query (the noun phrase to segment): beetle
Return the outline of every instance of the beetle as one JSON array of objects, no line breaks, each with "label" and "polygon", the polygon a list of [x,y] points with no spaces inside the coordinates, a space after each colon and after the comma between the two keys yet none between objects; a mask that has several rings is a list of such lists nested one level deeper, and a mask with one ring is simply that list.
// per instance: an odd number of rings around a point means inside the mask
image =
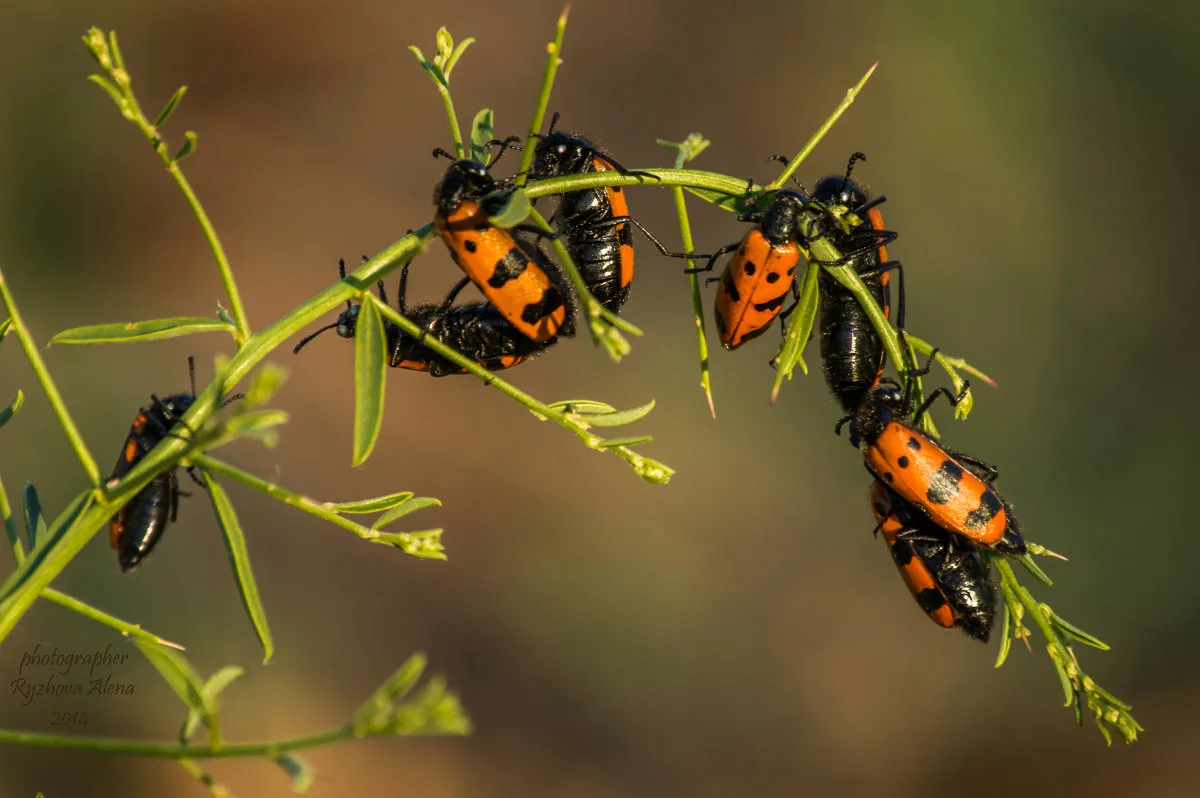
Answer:
[{"label": "beetle", "polygon": [[971,542],[934,524],[883,483],[876,479],[870,493],[870,502],[877,522],[876,533],[881,532],[904,582],[921,608],[933,622],[944,628],[961,628],[969,637],[987,643],[994,622],[996,595],[990,576],[990,569]]},{"label": "beetle", "polygon": [[[957,397],[943,386],[933,391],[913,414],[910,395],[891,380],[882,380],[854,411],[838,421],[834,431],[839,435],[844,424],[849,423],[851,444],[862,451],[867,469],[945,530],[963,535],[979,545],[1005,553],[1019,555],[1026,553],[1026,546],[1011,507],[991,485],[999,474],[994,467],[976,458],[944,448],[940,441],[918,429],[921,419],[939,396],[944,396],[955,406],[966,396],[969,385],[966,381]],[[935,348],[925,369],[910,372],[910,379],[928,372],[937,352]],[[902,335],[902,349],[908,346]]]},{"label": "beetle", "polygon": [[[557,337],[536,343],[519,331],[496,308],[486,301],[454,306],[453,301],[470,280],[463,278],[440,304],[422,304],[410,309],[407,305],[408,263],[401,272],[397,307],[401,313],[424,331],[418,338],[413,338],[388,319],[383,319],[389,367],[427,372],[436,377],[468,372],[423,345],[424,338],[431,337],[456,350],[491,372],[513,367],[557,344]],[[297,353],[311,340],[327,330],[335,329],[340,337],[353,339],[361,304],[347,301],[347,307],[332,324],[323,327],[301,340],[293,350]],[[387,305],[384,286],[381,280],[378,285],[379,298]],[[346,276],[344,261],[338,261],[342,279]]]},{"label": "beetle", "polygon": [[484,202],[484,197],[501,187],[482,163],[467,159],[457,159],[439,148],[433,153],[453,160],[434,192],[435,211],[434,226],[456,263],[484,295],[515,328],[533,341],[541,343],[559,335],[570,336],[574,334],[575,299],[563,272],[528,241],[518,237],[518,231],[528,231],[544,237],[548,234],[535,227],[519,224],[508,230],[494,225],[487,219],[494,210]]}]

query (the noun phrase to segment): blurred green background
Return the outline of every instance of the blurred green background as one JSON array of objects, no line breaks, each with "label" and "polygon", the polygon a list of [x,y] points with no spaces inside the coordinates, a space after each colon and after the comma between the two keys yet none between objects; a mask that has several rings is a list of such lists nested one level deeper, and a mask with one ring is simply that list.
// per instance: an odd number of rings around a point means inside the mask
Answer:
[{"label": "blurred green background", "polygon": [[[937,418],[950,443],[996,463],[1029,537],[1072,558],[1046,566],[1058,583],[1035,593],[1114,648],[1080,653],[1088,674],[1133,704],[1146,738],[1107,749],[1094,727],[1076,728],[1039,639],[993,671],[996,649],[932,626],[909,597],[872,525],[861,458],[831,430],[839,414],[817,373],[795,378],[769,407],[773,334],[736,352],[712,351],[717,420],[700,392],[688,288],[680,268],[641,245],[636,286],[623,314],[647,333],[617,366],[581,335],[509,375],[543,400],[589,397],[627,408],[655,398],[658,408],[632,431],[656,436],[645,452],[679,469],[669,486],[653,486],[472,379],[389,372],[384,434],[367,466],[351,470],[352,347],[330,334],[295,359],[285,347],[272,359],[293,371],[277,403],[293,416],[276,450],[239,442],[222,456],[322,499],[341,501],[405,489],[442,498],[445,507],[413,516],[409,528],[445,526],[448,563],[413,561],[231,484],[278,647],[266,668],[232,583],[222,542],[205,497],[194,494],[148,564],[124,577],[100,535],[54,584],[178,642],[204,674],[234,662],[248,671],[225,695],[227,736],[235,741],[298,734],[338,723],[414,649],[460,693],[477,729],[469,739],[375,741],[312,751],[316,796],[932,796],[1197,795],[1196,746],[1198,585],[1186,556],[1195,534],[1196,267],[1188,220],[1194,211],[1198,7],[1104,2],[860,5],[617,1],[575,3],[551,108],[633,168],[670,162],[654,142],[700,131],[714,142],[696,167],[769,179],[768,153],[796,151],[873,61],[881,65],[862,96],[798,173],[807,182],[843,168],[850,151],[868,153],[856,176],[887,197],[886,222],[902,235],[889,251],[907,266],[910,328],[996,377],[999,389],[979,385],[970,423]],[[174,145],[194,128],[200,147],[185,168],[227,246],[254,326],[263,327],[335,280],[337,259],[375,253],[431,217],[430,192],[444,167],[428,151],[449,144],[440,99],[405,47],[431,49],[437,26],[478,39],[453,76],[463,124],[481,107],[495,108],[500,136],[523,132],[536,94],[558,3],[165,3],[7,2],[0,7],[0,263],[39,342],[68,326],[212,312],[222,287],[193,219],[154,155],[87,76],[95,67],[78,38],[91,24],[117,30],[141,100],[151,114],[181,83],[190,91],[166,131]],[[44,354],[87,441],[107,471],[147,394],[184,391],[189,353],[204,381],[227,340],[204,336],[138,346],[55,347]],[[170,762],[0,748],[0,796],[201,796],[207,792]],[[2,434],[0,466],[12,499],[32,480],[52,516],[85,482],[14,341],[0,348],[0,398],[24,388],[28,404]],[[0,726],[48,731],[51,711],[89,711],[87,734],[173,739],[183,710],[147,663],[136,657],[116,671],[135,696],[0,702]],[[0,651],[0,683],[15,677],[21,654],[38,643],[74,652],[125,641],[76,615],[39,602]],[[288,796],[285,777],[258,760],[213,762],[211,771],[243,796]],[[633,212],[670,244],[678,241],[668,193],[647,187],[633,192]],[[697,248],[711,250],[744,234],[733,217],[692,202]],[[415,267],[415,297],[441,298],[457,274],[436,244]]]}]

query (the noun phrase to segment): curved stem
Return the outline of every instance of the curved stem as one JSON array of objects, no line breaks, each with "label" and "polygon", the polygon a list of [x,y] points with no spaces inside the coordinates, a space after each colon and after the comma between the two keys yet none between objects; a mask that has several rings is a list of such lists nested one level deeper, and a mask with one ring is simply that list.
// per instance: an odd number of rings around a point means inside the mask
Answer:
[{"label": "curved stem", "polygon": [[[705,393],[712,418],[716,418],[711,382],[710,365],[705,329],[703,299],[701,292],[700,273],[689,272],[688,275],[697,334],[701,376],[700,384]],[[683,188],[676,186],[671,188],[679,224],[683,252],[694,252],[694,246]],[[694,268],[695,261],[689,256],[685,261],[687,269]],[[677,161],[677,166],[681,163],[686,154],[681,151]]]},{"label": "curved stem", "polygon": [[6,282],[2,270],[0,270],[0,296],[11,320],[11,329],[16,334],[23,351],[43,390],[69,442],[92,485],[99,488],[102,482],[102,476],[79,431],[75,425],[53,381],[28,328],[21,317]]},{"label": "curved stem", "polygon": [[642,185],[656,187],[681,186],[691,188],[706,189],[731,195],[742,196],[747,194],[747,180],[702,170],[650,167],[629,170],[656,175],[659,181],[633,174],[623,175],[617,171],[591,172],[580,175],[567,175],[531,182],[522,189],[530,199],[548,195],[608,186]]}]

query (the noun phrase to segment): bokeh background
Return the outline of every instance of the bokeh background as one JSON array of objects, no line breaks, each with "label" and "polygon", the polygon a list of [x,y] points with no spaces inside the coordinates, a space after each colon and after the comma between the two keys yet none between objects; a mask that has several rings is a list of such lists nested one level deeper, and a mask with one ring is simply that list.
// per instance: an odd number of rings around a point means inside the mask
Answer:
[{"label": "bokeh background", "polygon": [[[670,162],[654,140],[700,131],[714,142],[696,167],[769,179],[768,153],[796,151],[873,61],[881,65],[864,93],[799,172],[809,183],[865,150],[857,177],[889,197],[885,218],[902,235],[890,251],[907,265],[910,328],[991,373],[968,424],[937,417],[950,443],[997,463],[1030,538],[1070,556],[1036,594],[1114,648],[1081,653],[1088,673],[1130,702],[1147,730],[1141,743],[1107,748],[1093,727],[1076,728],[1039,641],[994,671],[995,649],[931,625],[908,596],[872,526],[860,457],[831,431],[838,414],[817,373],[791,381],[775,407],[767,405],[773,337],[712,357],[717,420],[701,394],[686,278],[644,245],[626,317],[645,331],[624,363],[614,364],[583,335],[508,375],[545,401],[587,396],[627,408],[655,398],[658,408],[632,431],[656,436],[643,451],[679,469],[669,486],[654,486],[474,380],[389,372],[384,434],[367,466],[351,469],[352,347],[330,334],[295,359],[285,347],[271,359],[293,370],[276,403],[292,415],[277,449],[239,442],[222,456],[294,488],[335,502],[407,489],[444,500],[407,527],[445,526],[446,563],[410,560],[231,484],[279,650],[267,667],[242,611],[207,499],[194,494],[149,563],[125,577],[99,535],[55,585],[185,645],[204,674],[234,662],[248,672],[225,693],[225,731],[233,741],[288,736],[339,724],[408,654],[419,649],[460,694],[476,726],[472,737],[374,741],[311,751],[316,796],[900,796],[1198,795],[1195,725],[1200,583],[1194,576],[1197,367],[1193,141],[1200,76],[1194,3],[857,4],[591,1],[575,3],[551,108],[633,168]],[[174,145],[196,129],[200,149],[184,164],[234,263],[253,324],[261,328],[333,282],[339,256],[354,264],[430,218],[430,192],[445,165],[428,152],[449,143],[440,99],[405,47],[432,49],[437,26],[478,39],[453,75],[463,125],[481,107],[495,108],[501,136],[526,127],[559,5],[554,2],[161,3],[6,0],[0,7],[0,263],[38,340],[75,325],[213,312],[222,288],[194,220],[144,140],[86,78],[95,68],[78,38],[92,24],[117,29],[142,102],[152,114],[179,84],[190,90],[166,131]],[[139,346],[55,347],[44,354],[88,443],[107,469],[146,395],[184,390],[189,353],[204,381],[227,340],[206,335]],[[201,796],[207,791],[170,762],[0,748],[0,796]],[[0,396],[24,388],[28,403],[0,440],[0,466],[12,500],[32,480],[52,516],[85,482],[14,341],[0,350]],[[0,727],[48,731],[51,711],[89,711],[88,734],[172,740],[183,712],[148,664],[135,656],[116,673],[136,695],[82,700],[0,698]],[[127,642],[62,608],[39,602],[0,651],[4,685],[36,642],[73,652]],[[216,761],[210,771],[242,796],[288,796],[287,780],[269,763]],[[668,193],[648,187],[632,192],[633,211],[667,242],[678,242]],[[414,268],[415,297],[438,299],[457,277],[437,245]],[[692,202],[697,247],[709,250],[743,235],[732,217]]]}]

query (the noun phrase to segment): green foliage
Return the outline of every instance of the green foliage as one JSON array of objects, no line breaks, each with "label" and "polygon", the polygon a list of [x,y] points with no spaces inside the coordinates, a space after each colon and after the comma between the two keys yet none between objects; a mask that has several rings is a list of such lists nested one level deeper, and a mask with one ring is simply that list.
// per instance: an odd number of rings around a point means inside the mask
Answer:
[{"label": "green foliage", "polygon": [[[413,260],[434,236],[430,223],[415,229],[304,304],[259,331],[251,327],[232,269],[211,223],[181,169],[180,160],[196,152],[197,135],[189,130],[173,154],[159,130],[179,108],[187,87],[176,90],[152,121],[141,111],[115,35],[93,28],[82,38],[104,74],[90,76],[150,144],[189,205],[211,249],[230,308],[218,305],[215,314],[76,327],[53,336],[51,344],[138,343],[214,331],[228,331],[236,351],[218,358],[211,383],[201,390],[176,430],[192,433],[168,436],[123,477],[106,483],[58,391],[1,273],[0,297],[9,317],[0,322],[0,340],[15,335],[89,483],[48,525],[35,486],[26,485],[23,507],[28,546],[21,540],[4,487],[0,482],[0,510],[16,566],[0,586],[0,641],[4,640],[35,601],[42,597],[129,636],[187,708],[176,744],[66,737],[0,730],[0,742],[172,758],[216,794],[230,794],[195,763],[202,758],[264,756],[283,770],[297,793],[312,785],[313,770],[293,752],[345,739],[416,734],[470,734],[471,726],[454,693],[436,676],[417,688],[426,661],[416,654],[366,699],[350,721],[334,729],[278,742],[227,744],[221,738],[218,698],[243,672],[229,665],[203,680],[175,644],[50,587],[51,583],[107,521],[155,477],[182,464],[199,468],[228,548],[233,574],[249,619],[268,661],[274,652],[267,615],[253,576],[246,540],[233,505],[218,476],[236,481],[359,537],[419,558],[445,560],[441,528],[391,533],[382,530],[441,501],[404,491],[367,499],[331,503],[305,496],[210,456],[211,451],[233,440],[252,438],[272,447],[288,414],[267,406],[285,382],[286,371],[264,359],[296,333],[351,300],[360,302],[355,345],[355,411],[352,464],[367,461],[382,429],[387,370],[385,324],[417,339],[425,332],[369,291],[376,281]],[[838,268],[842,256],[819,222],[832,219],[845,230],[863,222],[845,209],[812,202],[801,217],[808,246],[799,302],[776,357],[771,402],[797,366],[809,373],[802,354],[811,334],[819,298],[818,277],[821,268],[851,292],[867,313],[899,375],[910,375],[916,354],[932,355],[931,345],[906,333],[911,352],[902,352],[899,335],[853,269]],[[999,668],[1016,638],[1028,642],[1027,616],[1040,629],[1066,698],[1081,721],[1085,707],[1108,740],[1112,729],[1131,742],[1141,729],[1125,705],[1082,673],[1072,646],[1077,643],[1107,651],[1106,644],[1057,616],[1019,583],[1007,558],[990,555],[1000,574],[1004,603]],[[423,345],[530,410],[534,417],[561,425],[594,450],[614,453],[647,482],[665,484],[675,471],[634,451],[653,439],[646,435],[600,438],[593,430],[642,422],[654,408],[653,400],[625,411],[595,400],[539,401],[431,336]],[[734,213],[764,207],[857,97],[874,70],[873,66],[773,182],[759,188],[741,178],[687,167],[711,144],[698,133],[661,145],[674,152],[673,167],[639,169],[673,192],[684,253],[694,251],[684,192]],[[529,219],[549,232],[550,226],[531,204],[538,197],[604,186],[633,186],[648,181],[643,175],[610,171],[527,182],[527,174],[561,57],[567,14],[565,9],[555,27],[516,182],[493,221],[508,227]],[[410,48],[442,97],[456,156],[486,160],[496,126],[489,108],[476,114],[465,147],[450,91],[450,76],[473,38],[458,42],[442,27],[432,61],[415,46]],[[592,340],[618,361],[631,350],[623,333],[640,337],[641,331],[595,301],[560,240],[553,247],[577,291]],[[702,385],[715,418],[699,276],[689,276],[698,338]],[[960,372],[994,383],[964,360],[937,353],[935,360],[959,391],[968,387]],[[246,397],[218,418],[222,399],[247,377]],[[21,391],[0,413],[0,428],[12,420],[24,401]],[[1049,587],[1049,577],[1028,556],[1020,561]],[[955,410],[960,420],[969,414],[974,398],[968,394]],[[190,744],[201,725],[208,731],[205,746]],[[346,517],[380,513],[368,527]],[[1032,555],[1058,556],[1031,543]]]}]

